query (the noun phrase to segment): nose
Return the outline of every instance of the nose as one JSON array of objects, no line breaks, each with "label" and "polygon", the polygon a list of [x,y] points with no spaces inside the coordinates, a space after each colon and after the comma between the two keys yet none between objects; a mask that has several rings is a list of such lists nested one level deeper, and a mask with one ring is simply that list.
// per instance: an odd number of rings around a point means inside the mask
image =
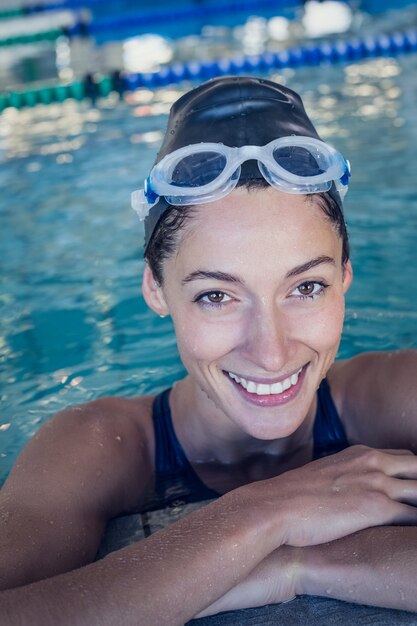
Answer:
[{"label": "nose", "polygon": [[279,373],[290,360],[293,344],[292,344],[289,320],[284,312],[280,310],[274,303],[268,303],[264,301],[260,305],[256,311],[251,312],[250,318],[247,324],[245,338],[242,351],[244,358],[266,371],[270,372]]}]

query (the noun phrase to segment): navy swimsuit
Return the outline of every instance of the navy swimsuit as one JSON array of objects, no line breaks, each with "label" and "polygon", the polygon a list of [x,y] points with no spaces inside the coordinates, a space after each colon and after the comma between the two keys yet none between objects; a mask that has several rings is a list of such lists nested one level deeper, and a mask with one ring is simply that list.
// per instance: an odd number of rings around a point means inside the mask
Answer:
[{"label": "navy swimsuit", "polygon": [[[171,504],[178,500],[189,503],[215,498],[221,495],[205,485],[197,475],[187,458],[183,449],[175,434],[169,404],[169,394],[171,390],[167,389],[155,397],[153,405],[153,420],[155,439],[155,493],[156,501],[148,503],[147,510]],[[314,444],[314,459],[316,459],[333,454],[349,446],[344,429],[331,396],[329,386],[325,378],[319,387],[317,409],[313,432]]]}]

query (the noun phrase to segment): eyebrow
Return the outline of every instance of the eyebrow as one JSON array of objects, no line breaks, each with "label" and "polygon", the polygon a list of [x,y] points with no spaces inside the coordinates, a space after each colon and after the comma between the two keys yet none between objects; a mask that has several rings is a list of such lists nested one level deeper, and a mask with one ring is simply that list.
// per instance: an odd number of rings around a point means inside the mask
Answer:
[{"label": "eyebrow", "polygon": [[[184,285],[195,280],[208,279],[245,285],[244,281],[239,276],[219,271],[197,270],[186,276],[182,281]],[[334,258],[324,255],[322,255],[296,267],[291,270],[286,274],[286,279],[303,273],[319,265],[326,263],[335,266],[336,264]]]},{"label": "eyebrow", "polygon": [[214,271],[198,270],[191,273],[182,280],[182,284],[185,284],[194,280],[205,279],[210,279],[224,282],[228,282],[244,284],[244,281],[240,278],[238,276],[223,272],[219,271]]},{"label": "eyebrow", "polygon": [[303,273],[317,266],[325,263],[330,264],[334,266],[336,265],[334,258],[324,255],[318,257],[296,267],[291,270],[286,274],[286,279]]}]

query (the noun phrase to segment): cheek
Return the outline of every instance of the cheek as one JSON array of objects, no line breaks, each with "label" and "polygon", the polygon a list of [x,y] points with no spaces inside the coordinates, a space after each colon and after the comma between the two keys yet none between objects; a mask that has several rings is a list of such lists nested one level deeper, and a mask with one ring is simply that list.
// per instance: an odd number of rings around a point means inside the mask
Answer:
[{"label": "cheek", "polygon": [[306,326],[306,330],[309,334],[312,346],[316,347],[318,351],[325,350],[337,351],[340,340],[343,327],[344,315],[344,300],[342,296],[335,298],[320,310],[312,311],[308,319]]},{"label": "cheek", "polygon": [[[239,340],[239,325],[228,322],[217,323],[216,321],[208,321],[201,316],[193,314],[188,316],[181,316],[181,320],[177,320],[173,317],[179,353],[184,364],[186,366],[194,361],[202,361],[209,362],[220,358],[235,348],[236,344]],[[215,317],[215,311],[212,316]]]}]

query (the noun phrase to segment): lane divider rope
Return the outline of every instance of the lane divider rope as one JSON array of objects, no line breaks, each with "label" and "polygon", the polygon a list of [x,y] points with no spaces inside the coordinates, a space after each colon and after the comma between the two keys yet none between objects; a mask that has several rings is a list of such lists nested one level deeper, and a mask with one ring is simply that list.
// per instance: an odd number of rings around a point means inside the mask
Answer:
[{"label": "lane divider rope", "polygon": [[70,98],[78,100],[90,98],[93,103],[100,97],[105,97],[115,90],[120,94],[142,88],[153,89],[186,81],[200,81],[228,74],[238,74],[256,72],[264,74],[268,71],[345,62],[352,63],[371,58],[386,57],[396,57],[403,54],[415,53],[417,49],[417,29],[407,31],[352,39],[291,48],[275,52],[266,52],[260,55],[236,57],[209,61],[193,61],[186,63],[177,63],[161,68],[158,72],[129,74],[118,72],[98,77],[89,74],[81,80],[66,84],[56,84],[0,94],[0,112],[8,107],[20,108],[41,103],[46,104],[63,101]]}]

